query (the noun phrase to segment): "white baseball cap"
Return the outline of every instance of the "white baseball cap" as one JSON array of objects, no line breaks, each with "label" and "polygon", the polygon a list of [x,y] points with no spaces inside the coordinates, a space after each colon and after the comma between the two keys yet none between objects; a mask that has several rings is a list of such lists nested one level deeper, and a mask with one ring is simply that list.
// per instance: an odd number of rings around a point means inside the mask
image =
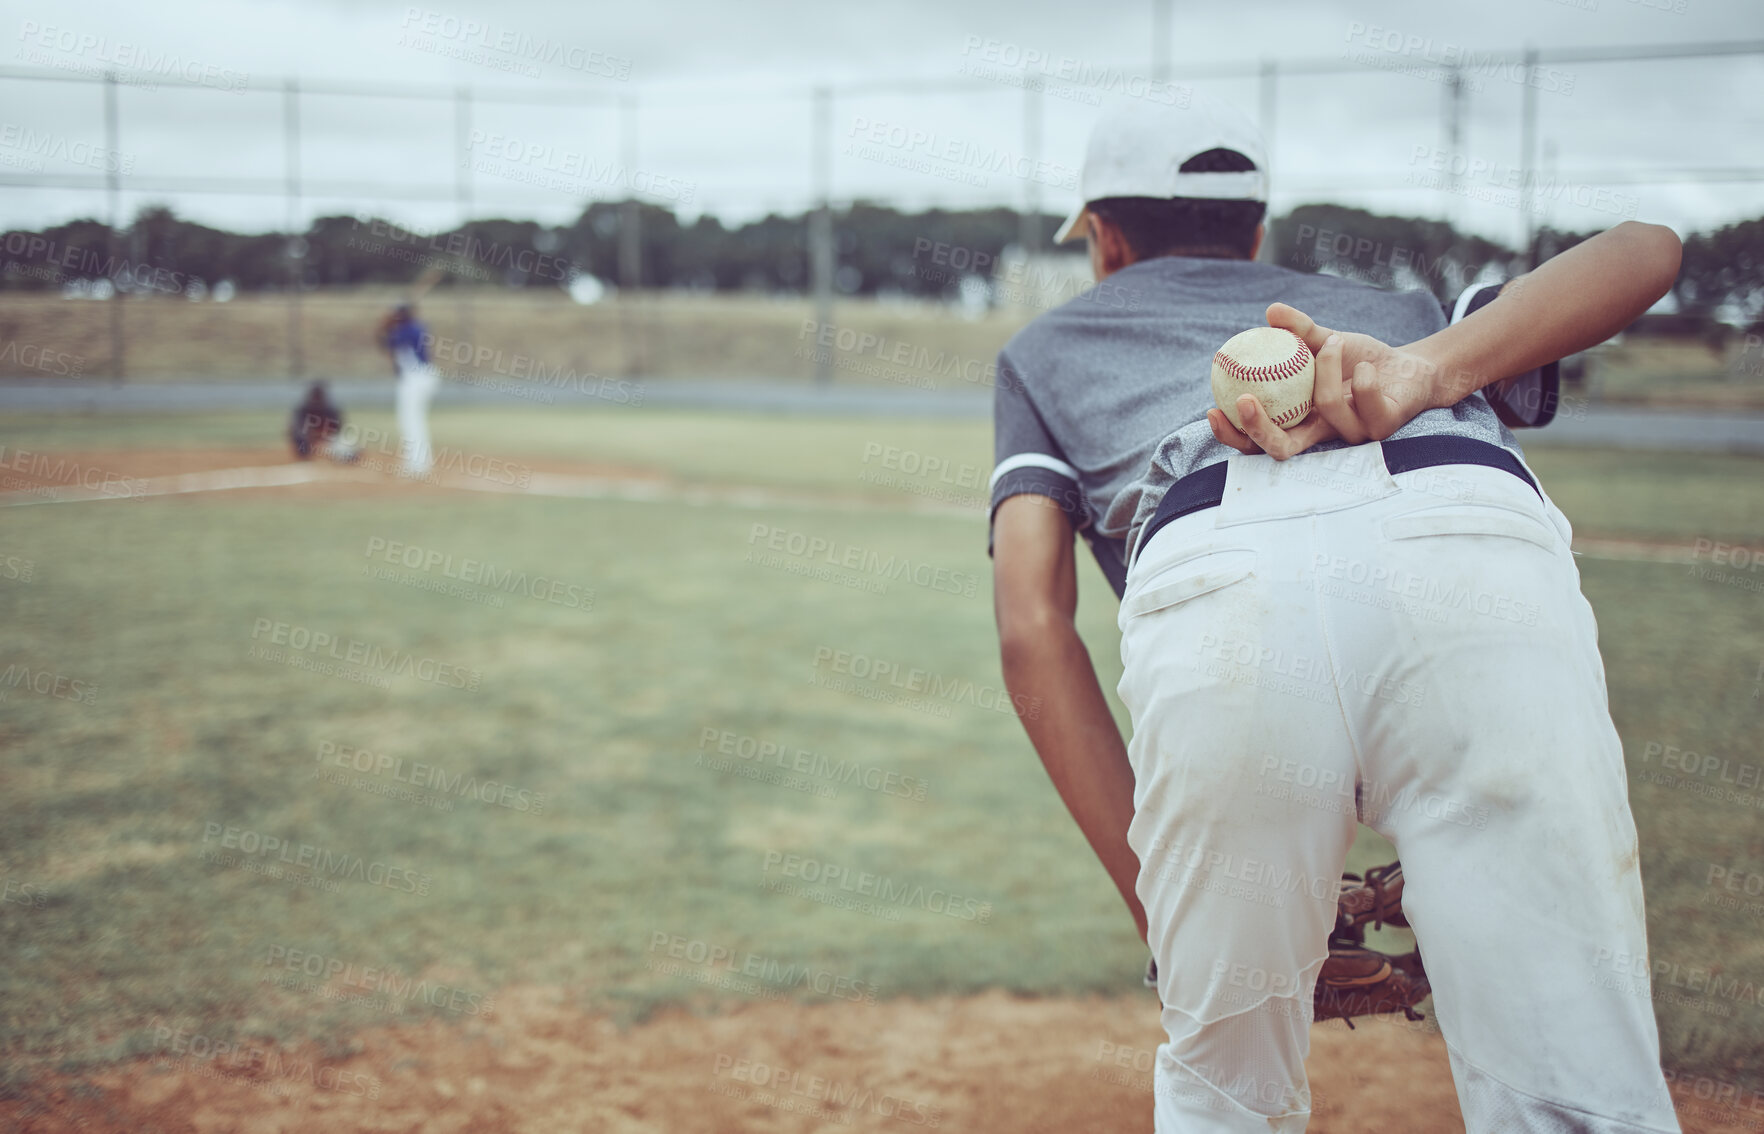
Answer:
[{"label": "white baseball cap", "polygon": [[[1186,96],[1176,105],[1134,100],[1106,114],[1092,129],[1080,178],[1082,202],[1053,237],[1056,244],[1084,237],[1083,224],[1089,202],[1114,197],[1268,201],[1267,158],[1260,130],[1237,108],[1219,99],[1182,87],[1171,88]],[[1180,166],[1197,155],[1220,147],[1240,152],[1254,163],[1255,170],[1238,172],[1182,172]]]}]

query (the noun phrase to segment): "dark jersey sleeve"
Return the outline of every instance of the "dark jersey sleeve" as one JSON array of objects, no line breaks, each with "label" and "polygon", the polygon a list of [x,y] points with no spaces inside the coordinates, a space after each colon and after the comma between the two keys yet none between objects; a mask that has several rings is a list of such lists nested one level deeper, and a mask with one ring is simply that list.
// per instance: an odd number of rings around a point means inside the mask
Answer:
[{"label": "dark jersey sleeve", "polygon": [[1020,378],[1004,354],[999,355],[994,397],[995,417],[995,465],[990,484],[990,510],[994,517],[1000,504],[1013,495],[1032,494],[1048,497],[1062,509],[1075,529],[1085,538],[1102,572],[1118,597],[1124,592],[1126,569],[1123,541],[1098,535],[1083,497],[1077,473],[1042,420]]},{"label": "dark jersey sleeve", "polygon": [[1084,531],[1091,522],[1080,491],[1077,472],[1067,461],[1060,447],[1051,436],[1007,356],[1001,353],[998,359],[994,395],[995,437],[995,465],[990,482],[990,515],[995,516],[1000,503],[1014,495],[1034,494],[1048,497],[1061,507],[1076,530]]},{"label": "dark jersey sleeve", "polygon": [[[1559,404],[1559,362],[1552,361],[1538,368],[1484,388],[1483,394],[1503,424],[1511,429],[1543,427],[1553,420]],[[1455,324],[1495,300],[1504,284],[1473,284],[1460,295],[1449,318]]]}]

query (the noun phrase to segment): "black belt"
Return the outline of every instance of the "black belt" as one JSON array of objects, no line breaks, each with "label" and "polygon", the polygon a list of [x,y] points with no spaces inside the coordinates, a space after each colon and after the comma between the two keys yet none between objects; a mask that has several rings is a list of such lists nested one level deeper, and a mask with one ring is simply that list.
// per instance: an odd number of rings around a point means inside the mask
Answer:
[{"label": "black belt", "polygon": [[[1384,462],[1389,472],[1394,474],[1437,466],[1462,464],[1487,466],[1509,472],[1538,492],[1538,486],[1521,462],[1509,451],[1498,445],[1467,437],[1430,435],[1381,442]],[[1219,505],[1223,499],[1227,476],[1227,462],[1220,462],[1203,468],[1178,480],[1167,492],[1139,540],[1138,547],[1143,549],[1162,526],[1181,516]]]}]

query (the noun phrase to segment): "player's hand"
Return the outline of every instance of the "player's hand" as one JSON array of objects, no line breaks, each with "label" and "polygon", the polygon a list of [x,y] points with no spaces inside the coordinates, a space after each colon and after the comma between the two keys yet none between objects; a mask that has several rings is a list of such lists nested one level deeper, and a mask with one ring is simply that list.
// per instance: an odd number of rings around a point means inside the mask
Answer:
[{"label": "player's hand", "polygon": [[1315,357],[1314,409],[1302,421],[1287,431],[1275,426],[1252,396],[1243,395],[1237,407],[1245,428],[1239,432],[1218,409],[1208,410],[1208,419],[1217,440],[1243,453],[1265,453],[1282,461],[1326,440],[1340,438],[1351,444],[1384,439],[1425,409],[1434,407],[1434,366],[1417,356],[1392,347],[1368,335],[1331,331],[1291,306],[1277,302],[1267,309],[1268,325],[1288,329],[1305,341]]},{"label": "player's hand", "polygon": [[[1322,409],[1325,396],[1335,403],[1347,403],[1353,393],[1342,380],[1343,342],[1339,334],[1326,333],[1321,342],[1314,344],[1306,340],[1314,356],[1314,409],[1289,430],[1274,424],[1258,401],[1249,393],[1239,396],[1236,408],[1244,429],[1238,430],[1219,408],[1207,410],[1207,418],[1216,438],[1221,442],[1246,454],[1266,453],[1281,461],[1298,454],[1321,442],[1338,437],[1352,438],[1361,427],[1353,419],[1350,404],[1345,414],[1337,407],[1334,412],[1324,413]],[[1350,431],[1343,431],[1342,424],[1347,424]]]}]

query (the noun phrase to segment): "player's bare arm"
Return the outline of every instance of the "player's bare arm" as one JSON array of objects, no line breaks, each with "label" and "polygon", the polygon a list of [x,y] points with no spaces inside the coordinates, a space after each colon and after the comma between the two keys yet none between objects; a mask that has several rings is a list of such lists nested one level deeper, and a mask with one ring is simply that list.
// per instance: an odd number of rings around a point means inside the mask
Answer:
[{"label": "player's bare arm", "polygon": [[[1314,413],[1288,431],[1275,426],[1252,397],[1241,398],[1237,408],[1244,427],[1240,432],[1216,409],[1207,414],[1215,436],[1223,443],[1246,453],[1265,452],[1279,460],[1289,458],[1320,442],[1339,437],[1351,443],[1385,439],[1425,409],[1450,406],[1486,386],[1605,341],[1640,316],[1669,290],[1679,271],[1681,244],[1675,233],[1663,226],[1627,221],[1568,250],[1509,283],[1489,306],[1429,337],[1398,348],[1363,334],[1337,333],[1284,303],[1269,306],[1268,324],[1294,331],[1319,355]],[[1322,356],[1332,336],[1338,336],[1338,378],[1326,381]]]},{"label": "player's bare arm", "polygon": [[1004,679],[1014,703],[1040,703],[1040,712],[1021,720],[1055,787],[1129,907],[1143,940],[1147,920],[1134,888],[1140,865],[1126,838],[1133,815],[1133,776],[1123,741],[1097,679],[1087,648],[1076,631],[1077,585],[1073,526],[1059,507],[1044,496],[1026,494],[1007,498],[999,507],[994,520],[994,597]]}]

